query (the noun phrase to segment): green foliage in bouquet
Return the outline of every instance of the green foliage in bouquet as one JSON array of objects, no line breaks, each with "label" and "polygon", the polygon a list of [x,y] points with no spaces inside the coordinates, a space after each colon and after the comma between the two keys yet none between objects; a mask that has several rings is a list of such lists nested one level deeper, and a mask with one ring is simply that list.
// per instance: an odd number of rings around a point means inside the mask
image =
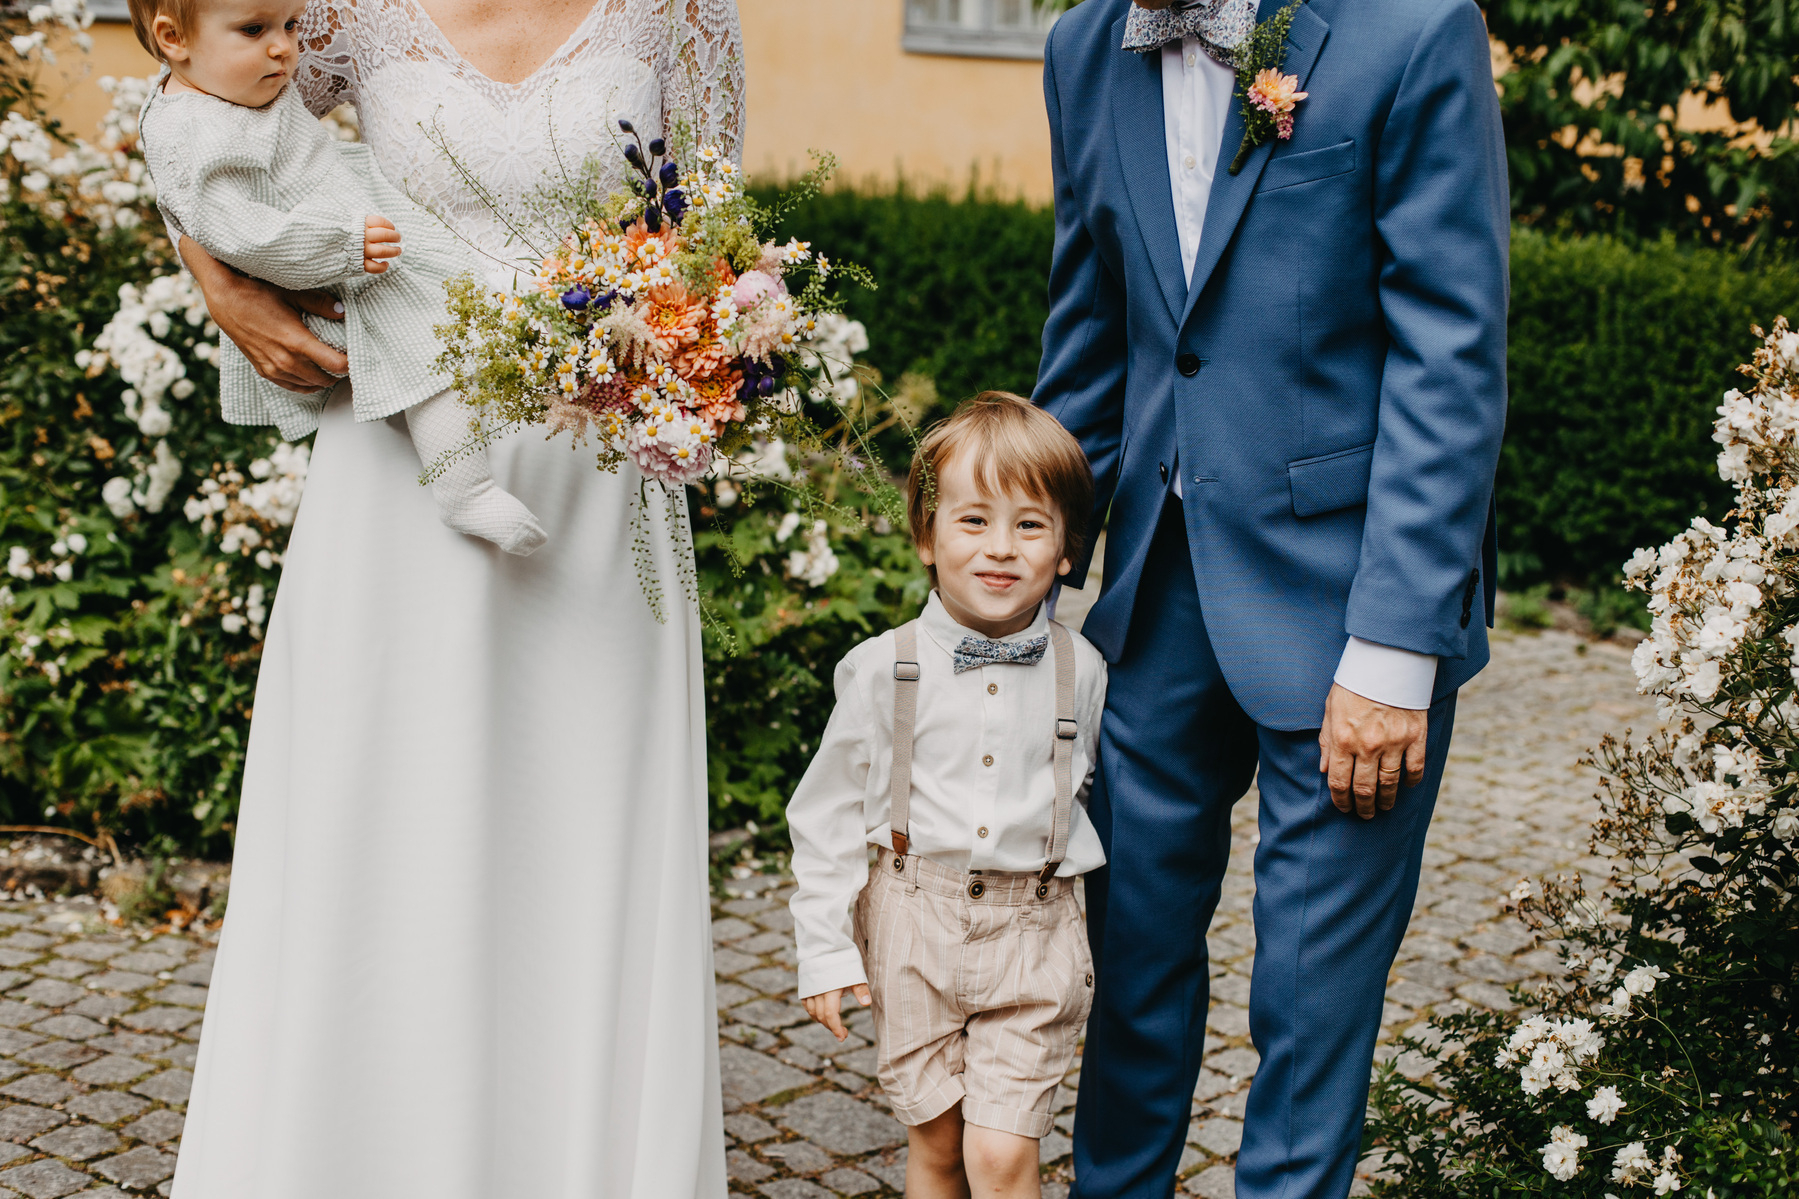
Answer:
[{"label": "green foliage in bouquet", "polygon": [[1648,597],[1654,627],[1633,661],[1642,691],[1655,695],[1671,726],[1642,740],[1607,738],[1597,755],[1604,786],[1590,850],[1610,863],[1609,878],[1595,891],[1579,875],[1519,883],[1510,895],[1526,923],[1561,956],[1566,972],[1532,992],[1516,992],[1523,1014],[1475,1011],[1449,1015],[1401,1043],[1421,1069],[1384,1068],[1374,1090],[1368,1140],[1385,1157],[1386,1177],[1373,1191],[1385,1197],[1586,1196],[1684,1192],[1727,1199],[1790,1194],[1799,1161],[1792,1123],[1799,1114],[1799,863],[1799,536],[1799,339],[1782,320],[1745,370],[1754,386],[1727,396],[1714,432],[1719,473],[1735,487],[1735,505],[1723,527],[1701,518],[1660,550],[1638,550],[1623,572]]}]

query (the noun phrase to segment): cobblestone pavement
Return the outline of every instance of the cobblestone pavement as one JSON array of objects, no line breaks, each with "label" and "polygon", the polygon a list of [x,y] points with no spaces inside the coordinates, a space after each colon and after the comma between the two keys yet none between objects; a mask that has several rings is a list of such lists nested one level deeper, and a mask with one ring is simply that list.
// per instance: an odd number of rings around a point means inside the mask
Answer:
[{"label": "cobblestone pavement", "polygon": [[[93,901],[0,903],[0,1197],[114,1199],[124,1193],[168,1193],[212,958],[211,935],[137,935],[105,928]],[[1635,696],[1626,651],[1549,632],[1497,638],[1493,666],[1465,691],[1449,771],[1426,854],[1424,877],[1410,932],[1389,986],[1384,1038],[1449,1002],[1506,1005],[1505,987],[1552,965],[1496,904],[1518,876],[1582,864],[1593,776],[1575,763],[1606,731],[1650,725],[1651,710]],[[869,1016],[857,1010],[848,1021],[857,1034],[841,1046],[807,1019],[795,999],[794,957],[784,878],[761,875],[730,881],[714,918],[729,1167],[734,1194],[772,1199],[899,1194],[904,1182],[904,1135],[875,1085]],[[1214,976],[1206,1064],[1194,1097],[1190,1143],[1180,1168],[1186,1194],[1228,1198],[1244,1100],[1258,1061],[1247,1035],[1248,978],[1254,946],[1248,866],[1256,836],[1253,794],[1235,812],[1232,868],[1210,936]],[[1047,1196],[1064,1195],[1079,1061],[1056,1098],[1059,1128],[1042,1142]]]}]

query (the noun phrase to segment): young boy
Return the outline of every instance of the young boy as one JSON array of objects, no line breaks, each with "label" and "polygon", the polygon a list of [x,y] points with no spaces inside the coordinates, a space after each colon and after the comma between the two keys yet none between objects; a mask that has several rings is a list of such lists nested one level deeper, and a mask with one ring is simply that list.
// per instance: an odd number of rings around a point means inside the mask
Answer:
[{"label": "young boy", "polygon": [[[547,538],[530,509],[494,481],[485,449],[461,452],[471,433],[470,416],[435,363],[443,348],[434,328],[446,318],[445,282],[475,265],[452,233],[382,176],[365,146],[339,143],[307,111],[292,82],[299,58],[298,28],[306,0],[129,0],[138,40],[165,65],[139,117],[143,149],[164,217],[220,260],[249,275],[292,289],[328,288],[340,298],[341,324],[308,317],[308,326],[326,342],[348,352],[357,420],[378,421],[403,412],[422,465],[437,472],[431,489],[445,525],[493,542],[510,554],[529,555]],[[330,390],[303,397],[261,379],[235,346],[221,341],[220,398],[225,419],[237,424],[273,424],[291,441],[313,432]]]},{"label": "young boy", "polygon": [[1079,444],[1052,418],[1016,396],[985,392],[925,437],[910,474],[910,513],[913,541],[936,586],[920,619],[851,650],[836,671],[837,704],[817,754],[788,807],[798,889],[791,902],[799,954],[799,993],[811,1017],[844,1040],[841,1006],[845,990],[873,1008],[880,1080],[909,1137],[906,1194],[913,1198],[1039,1195],[1038,1140],[1052,1128],[1051,1097],[1066,1072],[1093,998],[1093,967],[1073,890],[1074,877],[1104,864],[1103,850],[1085,812],[1106,688],[1106,662],[1086,640],[1050,620],[1043,603],[1056,578],[1069,570],[1091,510],[1094,483]]}]

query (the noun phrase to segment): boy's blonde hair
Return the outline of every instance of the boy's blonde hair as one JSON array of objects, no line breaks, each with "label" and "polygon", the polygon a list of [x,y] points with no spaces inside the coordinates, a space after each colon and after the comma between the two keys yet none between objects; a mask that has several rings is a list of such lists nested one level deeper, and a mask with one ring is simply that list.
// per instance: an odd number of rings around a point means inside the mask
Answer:
[{"label": "boy's blonde hair", "polygon": [[[1059,422],[1018,395],[988,390],[963,403],[951,417],[933,427],[922,440],[908,476],[910,530],[915,545],[921,549],[933,545],[937,481],[946,465],[959,454],[972,453],[975,477],[984,488],[995,491],[1014,490],[1044,502],[1059,513],[1063,526],[1063,558],[1077,561],[1092,512],[1094,485],[1090,466],[1078,442]],[[930,568],[933,585],[936,572]]]},{"label": "boy's blonde hair", "polygon": [[128,0],[129,17],[134,33],[147,52],[160,61],[166,61],[156,42],[152,31],[155,20],[159,15],[168,15],[179,34],[184,38],[189,37],[203,0]]}]

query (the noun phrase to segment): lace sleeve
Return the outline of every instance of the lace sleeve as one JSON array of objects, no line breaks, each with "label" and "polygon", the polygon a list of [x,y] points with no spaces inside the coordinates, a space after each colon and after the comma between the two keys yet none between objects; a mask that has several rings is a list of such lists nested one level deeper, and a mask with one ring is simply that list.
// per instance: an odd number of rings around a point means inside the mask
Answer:
[{"label": "lace sleeve", "polygon": [[295,80],[301,98],[313,116],[322,116],[342,104],[355,102],[354,85],[355,64],[351,25],[356,0],[311,0],[302,17],[299,31],[301,52]]},{"label": "lace sleeve", "polygon": [[671,45],[664,61],[662,85],[664,129],[671,128],[673,121],[683,116],[695,123],[701,141],[720,143],[732,159],[741,162],[745,100],[745,80],[742,39],[736,0],[670,0]]}]

